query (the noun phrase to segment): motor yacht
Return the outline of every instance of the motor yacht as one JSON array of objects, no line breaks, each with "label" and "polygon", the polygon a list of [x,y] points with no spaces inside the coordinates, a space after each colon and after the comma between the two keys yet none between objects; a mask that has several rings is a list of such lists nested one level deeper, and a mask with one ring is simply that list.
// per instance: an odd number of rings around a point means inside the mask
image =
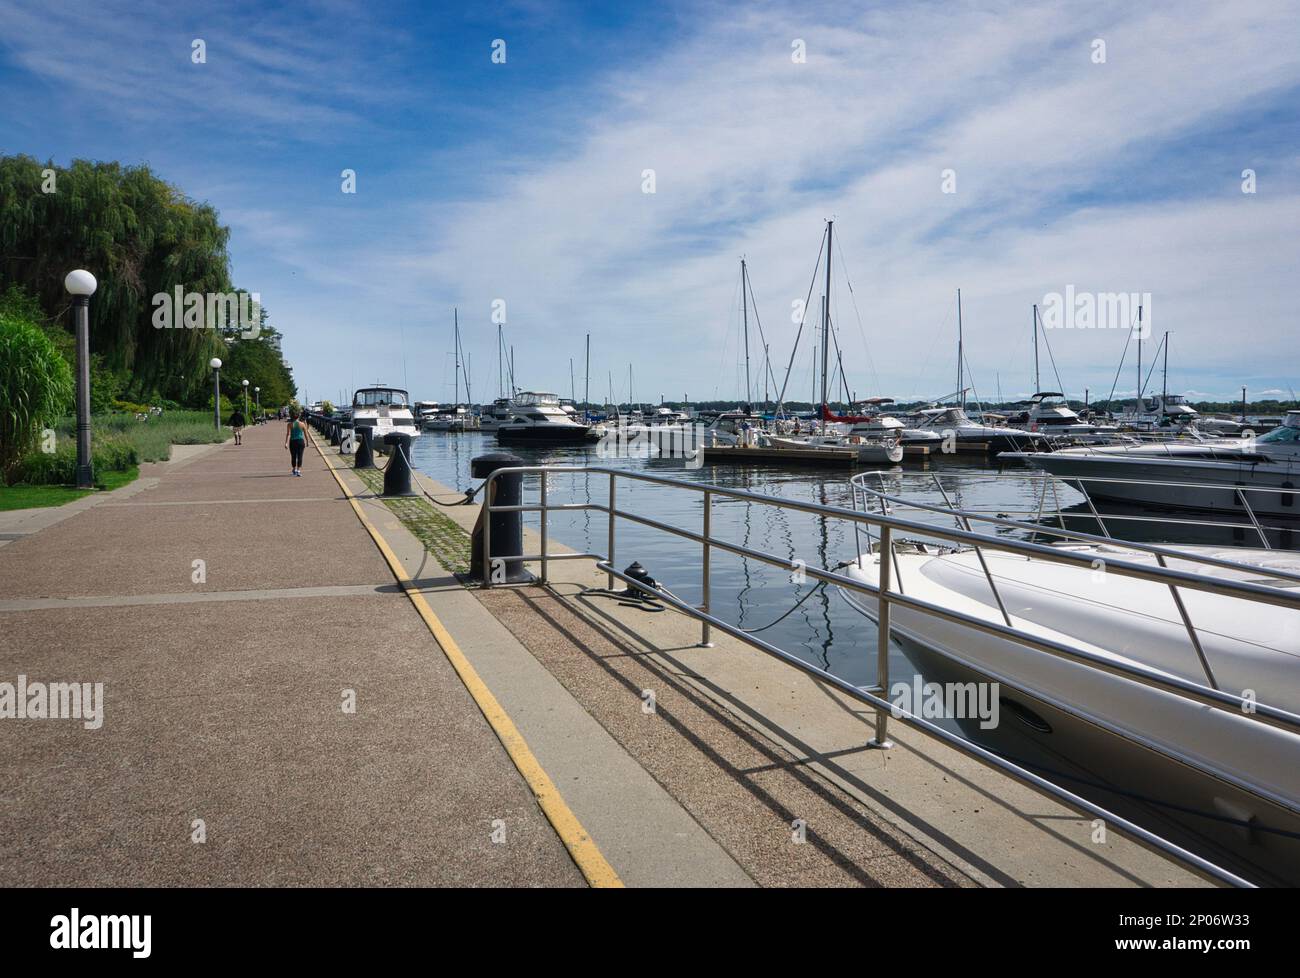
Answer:
[{"label": "motor yacht", "polygon": [[1154,506],[1287,517],[1300,515],[1300,437],[1300,410],[1289,410],[1282,425],[1254,439],[1228,438],[1146,444],[1067,448],[1047,455],[1023,455],[1024,459],[1092,497]]},{"label": "motor yacht", "polygon": [[496,439],[502,444],[582,444],[592,439],[592,427],[576,421],[570,413],[565,411],[557,394],[545,392],[520,392],[509,402],[510,416],[508,420],[498,422],[495,426]]},{"label": "motor yacht", "polygon": [[1010,422],[1014,426],[1023,428],[1027,431],[1073,442],[1094,443],[1103,443],[1114,439],[1118,433],[1117,426],[1084,422],[1075,411],[1068,406],[1060,392],[1037,392],[1027,403],[1027,410]]},{"label": "motor yacht", "polygon": [[370,426],[373,430],[373,441],[381,443],[384,436],[391,433],[408,435],[413,438],[419,437],[421,431],[410,405],[408,391],[377,385],[359,389],[353,395],[351,418],[354,427]]},{"label": "motor yacht", "polygon": [[1010,427],[981,425],[971,420],[961,406],[949,405],[921,409],[901,419],[910,427],[935,432],[942,437],[952,437],[958,445],[985,445],[990,452],[1011,452],[1040,451],[1050,449],[1051,441],[1047,434]]}]

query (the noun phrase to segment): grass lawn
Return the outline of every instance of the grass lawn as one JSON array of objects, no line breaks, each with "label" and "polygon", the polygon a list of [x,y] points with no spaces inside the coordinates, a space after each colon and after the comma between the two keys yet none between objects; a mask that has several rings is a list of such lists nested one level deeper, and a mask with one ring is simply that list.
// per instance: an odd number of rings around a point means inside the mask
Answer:
[{"label": "grass lawn", "polygon": [[132,483],[139,475],[139,467],[133,466],[124,470],[97,473],[98,490],[82,490],[71,486],[31,485],[0,486],[0,511],[59,506],[83,497],[94,491],[110,491]]}]

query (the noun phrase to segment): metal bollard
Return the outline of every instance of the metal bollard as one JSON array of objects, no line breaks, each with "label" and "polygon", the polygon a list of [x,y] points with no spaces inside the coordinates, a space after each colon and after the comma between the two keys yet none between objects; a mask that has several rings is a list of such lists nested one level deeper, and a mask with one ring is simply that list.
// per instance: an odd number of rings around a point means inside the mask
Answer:
[{"label": "metal bollard", "polygon": [[[497,477],[491,482],[472,535],[471,546],[470,576],[487,584],[511,584],[531,582],[535,577],[525,569],[522,559],[507,559],[523,555],[523,521],[521,512],[493,512],[485,523],[488,501],[494,506],[519,506],[522,500],[522,473],[511,473]],[[507,452],[494,452],[471,460],[471,477],[485,479],[500,469],[525,465],[523,460]]]},{"label": "metal bollard", "polygon": [[340,455],[352,455],[355,451],[355,444],[354,429],[351,422],[343,422],[340,426],[339,451]]},{"label": "metal bollard", "polygon": [[357,444],[354,465],[354,469],[371,469],[376,467],[373,458],[373,426],[363,425],[356,428],[357,438]]},{"label": "metal bollard", "polygon": [[388,453],[389,461],[384,473],[384,484],[383,497],[417,495],[412,488],[412,474],[409,462],[411,436],[399,433],[389,433],[383,437],[384,444],[390,448]]}]

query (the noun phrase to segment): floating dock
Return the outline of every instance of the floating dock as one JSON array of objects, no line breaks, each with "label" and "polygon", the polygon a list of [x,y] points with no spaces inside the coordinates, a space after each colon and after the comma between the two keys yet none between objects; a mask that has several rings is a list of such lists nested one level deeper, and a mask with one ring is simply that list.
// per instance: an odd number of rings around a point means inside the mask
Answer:
[{"label": "floating dock", "polygon": [[763,447],[716,446],[702,448],[705,462],[711,464],[751,464],[826,467],[853,467],[859,465],[857,450],[851,448],[811,449],[790,449]]}]

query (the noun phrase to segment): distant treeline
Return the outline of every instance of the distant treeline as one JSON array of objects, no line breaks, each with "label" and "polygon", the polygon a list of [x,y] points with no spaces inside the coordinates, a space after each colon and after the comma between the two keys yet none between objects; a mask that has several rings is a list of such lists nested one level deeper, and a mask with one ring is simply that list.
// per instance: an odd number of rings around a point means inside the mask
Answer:
[{"label": "distant treeline", "polygon": [[[677,410],[692,409],[698,412],[733,410],[745,403],[736,400],[676,401],[664,401],[664,406]],[[1245,413],[1252,415],[1280,415],[1291,409],[1300,409],[1300,401],[1270,400],[1248,401]],[[968,400],[967,409],[977,408],[996,413],[1015,413],[1026,409],[1027,401],[979,402]],[[1241,402],[1202,402],[1187,402],[1199,412],[1209,414],[1240,414],[1242,410]],[[1133,398],[1117,399],[1109,401],[1093,401],[1086,405],[1090,410],[1118,413],[1131,411],[1134,405]],[[932,403],[927,401],[909,401],[887,405],[885,410],[901,412],[928,407]],[[817,410],[817,404],[800,401],[785,401],[784,408],[787,412],[806,413]],[[754,401],[749,404],[755,413],[775,410],[775,402]],[[578,402],[576,408],[599,412],[609,409],[609,405],[597,403],[585,404]],[[831,401],[829,407],[834,413],[847,413],[851,406],[842,401]],[[1068,406],[1077,411],[1081,411],[1086,407],[1082,400],[1067,399]],[[630,407],[651,411],[658,408],[660,404],[635,404]],[[626,402],[619,406],[624,412],[630,409]]]}]

